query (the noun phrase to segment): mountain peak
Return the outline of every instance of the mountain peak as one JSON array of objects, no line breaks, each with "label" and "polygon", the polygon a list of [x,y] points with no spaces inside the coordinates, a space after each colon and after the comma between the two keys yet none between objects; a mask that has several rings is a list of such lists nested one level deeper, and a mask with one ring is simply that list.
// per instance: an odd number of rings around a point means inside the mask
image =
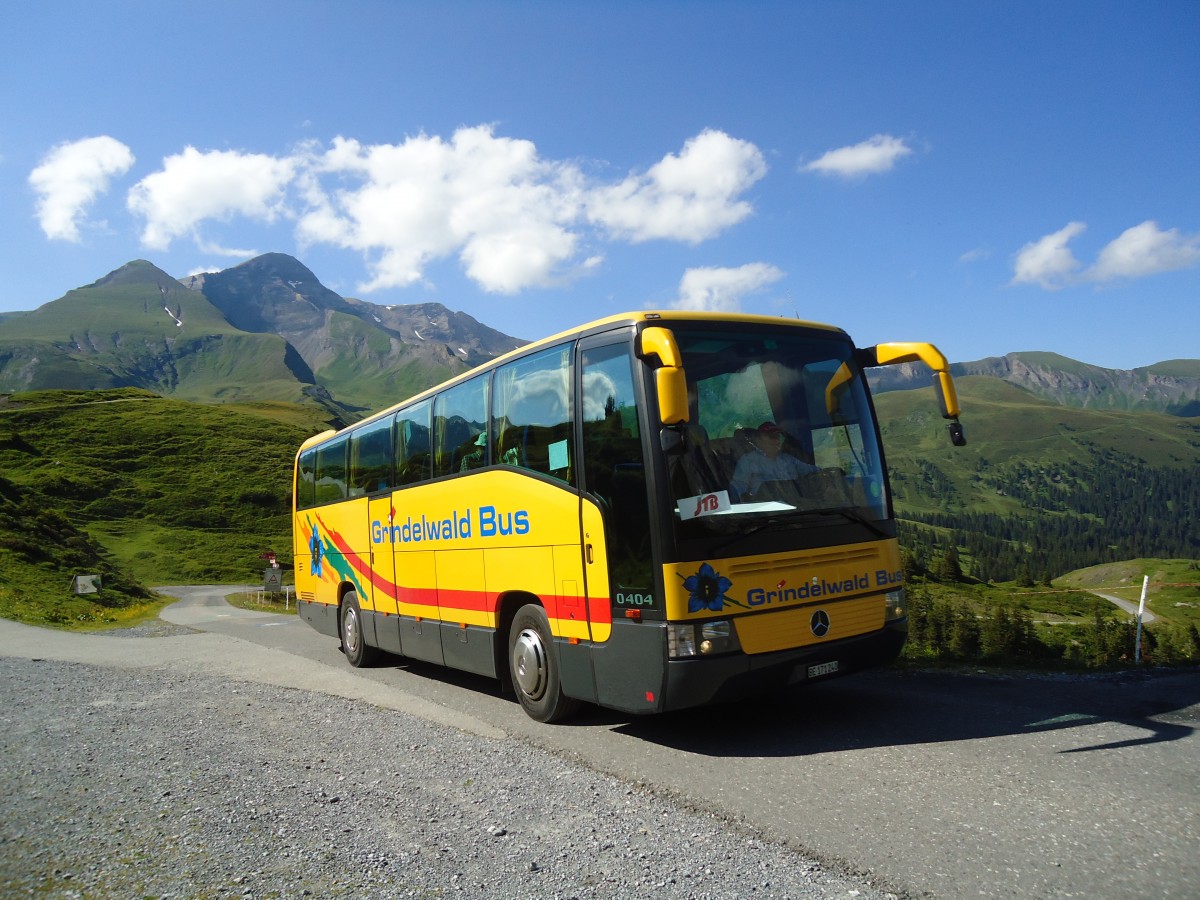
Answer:
[{"label": "mountain peak", "polygon": [[260,277],[275,278],[293,285],[304,283],[313,284],[321,284],[315,274],[297,259],[287,254],[278,252],[268,252],[231,268],[228,272],[242,272]]},{"label": "mountain peak", "polygon": [[343,298],[323,285],[314,273],[295,258],[283,253],[267,253],[220,272],[206,274],[201,292],[237,327],[250,332],[276,332],[286,336],[291,332],[304,331],[323,326],[326,312],[330,310],[344,310],[349,305]]},{"label": "mountain peak", "polygon": [[137,259],[127,263],[98,280],[87,287],[97,287],[148,284],[159,286],[178,286],[177,280],[150,262],[142,259]]}]

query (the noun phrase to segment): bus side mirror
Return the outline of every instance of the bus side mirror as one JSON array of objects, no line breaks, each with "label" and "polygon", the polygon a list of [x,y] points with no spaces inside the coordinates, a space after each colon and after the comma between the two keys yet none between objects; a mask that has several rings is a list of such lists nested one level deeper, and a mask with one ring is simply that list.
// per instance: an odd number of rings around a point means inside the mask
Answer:
[{"label": "bus side mirror", "polygon": [[664,426],[660,431],[660,447],[665,454],[670,455],[679,453],[684,450],[686,442],[682,428],[678,426]]},{"label": "bus side mirror", "polygon": [[948,371],[936,371],[934,380],[935,388],[943,418],[956,419],[961,412],[954,382]]},{"label": "bus side mirror", "polygon": [[952,421],[948,427],[953,446],[965,446],[966,440],[962,425],[957,421],[961,411],[956,390],[946,357],[932,344],[920,342],[888,342],[857,351],[856,358],[863,367],[885,366],[914,361],[924,362],[934,373],[934,385],[943,417]]},{"label": "bus side mirror", "polygon": [[689,418],[686,378],[679,349],[672,332],[665,327],[653,326],[644,329],[639,336],[636,355],[649,363],[652,357],[657,356],[659,365],[655,372],[656,394],[660,421],[665,425],[675,425],[686,423]]},{"label": "bus side mirror", "polygon": [[943,418],[951,419],[948,428],[952,444],[957,447],[965,446],[967,442],[963,427],[958,420],[960,409],[954,383],[949,373],[945,371],[937,371],[935,375],[934,383]]}]

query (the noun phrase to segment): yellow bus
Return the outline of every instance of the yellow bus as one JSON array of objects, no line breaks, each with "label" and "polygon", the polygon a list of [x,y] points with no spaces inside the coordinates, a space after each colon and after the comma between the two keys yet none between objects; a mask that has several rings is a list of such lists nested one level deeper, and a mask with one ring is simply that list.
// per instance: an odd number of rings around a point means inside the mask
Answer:
[{"label": "yellow bus", "polygon": [[882,448],[864,369],[918,360],[930,366],[953,443],[964,443],[955,388],[944,356],[929,343],[895,343],[860,349],[837,327],[781,318],[662,311],[607,317],[521,348],[340,431],[318,434],[300,446],[294,472],[294,554],[300,615],[315,629],[338,639],[351,666],[371,665],[381,651],[499,678],[539,722],[561,720],[583,701],[639,715],[683,708],[843,674],[889,661],[901,650],[907,631],[903,576]]}]

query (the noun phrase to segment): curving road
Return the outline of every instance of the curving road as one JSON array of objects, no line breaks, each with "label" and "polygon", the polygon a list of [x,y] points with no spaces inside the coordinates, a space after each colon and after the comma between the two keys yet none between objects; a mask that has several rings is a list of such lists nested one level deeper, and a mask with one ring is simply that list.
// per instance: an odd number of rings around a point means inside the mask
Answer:
[{"label": "curving road", "polygon": [[236,588],[178,587],[162,589],[181,599],[161,614],[179,635],[133,641],[47,631],[0,621],[0,655],[40,657],[126,667],[161,666],[297,688],[407,712],[463,731],[530,743],[633,783],[646,784],[701,811],[710,811],[903,895],[943,897],[1007,896],[1024,897],[1195,897],[1200,887],[1200,679],[1192,672],[1162,672],[1086,677],[991,677],[979,674],[872,672],[734,706],[634,719],[591,707],[565,726],[543,726],[527,718],[513,698],[500,696],[495,682],[397,658],[373,669],[353,670],[342,659],[336,643],[292,617],[233,609],[221,598]]},{"label": "curving road", "polygon": [[[1138,611],[1139,603],[1126,600],[1114,595],[1097,591],[1090,591],[1090,593],[1115,605],[1136,618]],[[1155,614],[1145,609],[1142,616],[1143,623],[1148,624],[1154,622],[1157,618]]]}]

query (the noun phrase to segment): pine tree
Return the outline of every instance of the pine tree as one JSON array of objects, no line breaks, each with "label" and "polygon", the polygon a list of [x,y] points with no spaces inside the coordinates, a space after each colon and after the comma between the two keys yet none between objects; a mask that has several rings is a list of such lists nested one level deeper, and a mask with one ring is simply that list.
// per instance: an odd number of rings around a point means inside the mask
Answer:
[{"label": "pine tree", "polygon": [[938,581],[949,584],[958,583],[963,580],[963,573],[957,548],[952,544],[944,549],[937,563],[934,574]]}]

